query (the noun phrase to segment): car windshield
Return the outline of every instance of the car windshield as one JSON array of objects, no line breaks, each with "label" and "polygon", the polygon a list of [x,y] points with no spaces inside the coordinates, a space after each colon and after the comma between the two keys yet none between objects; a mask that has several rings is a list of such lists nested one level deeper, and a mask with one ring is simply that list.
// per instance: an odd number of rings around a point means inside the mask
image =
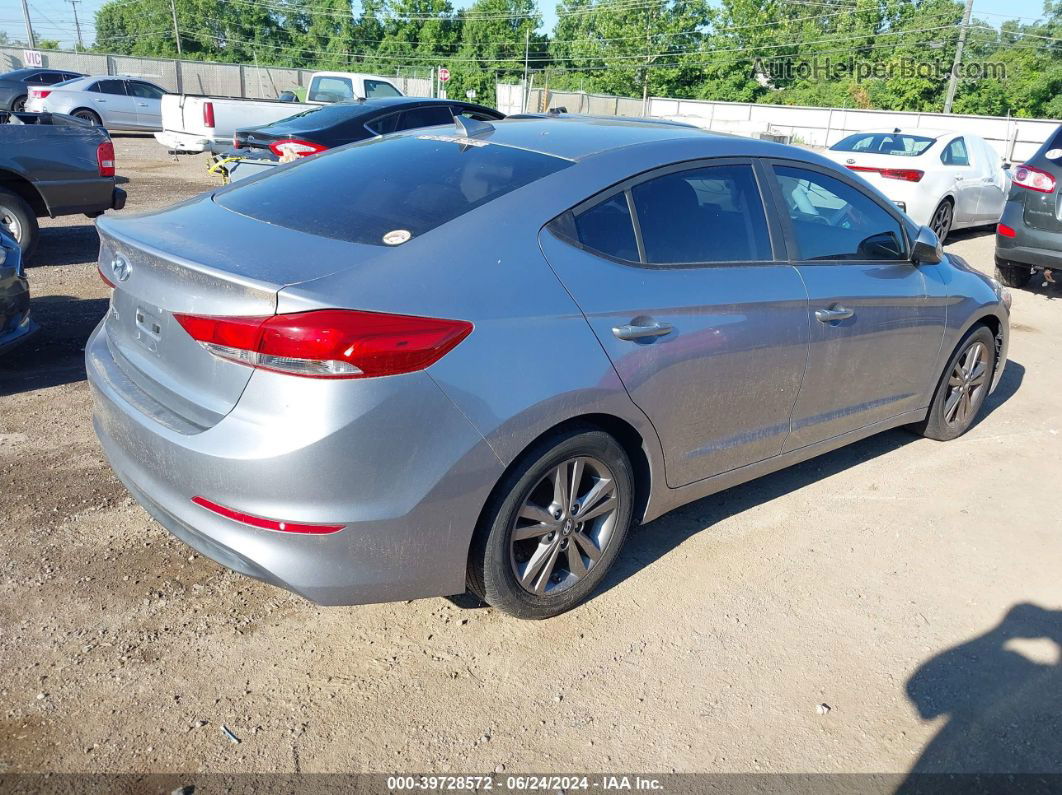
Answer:
[{"label": "car windshield", "polygon": [[52,87],[56,88],[69,85],[78,81],[82,79],[81,77],[75,77],[57,83]]},{"label": "car windshield", "polygon": [[449,129],[440,133],[374,139],[279,170],[270,176],[217,193],[216,203],[248,217],[308,233],[346,241],[375,245],[396,245],[423,234],[508,193],[571,165],[571,161],[545,154],[454,136]]},{"label": "car windshield", "polygon": [[848,136],[829,148],[834,151],[844,151],[914,157],[923,154],[934,142],[935,138],[898,133],[858,133]]}]

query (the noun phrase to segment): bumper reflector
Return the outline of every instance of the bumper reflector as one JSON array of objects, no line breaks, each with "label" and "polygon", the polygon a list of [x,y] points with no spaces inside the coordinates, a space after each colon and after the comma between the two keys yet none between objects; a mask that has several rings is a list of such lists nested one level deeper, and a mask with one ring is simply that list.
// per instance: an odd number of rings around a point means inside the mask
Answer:
[{"label": "bumper reflector", "polygon": [[1016,238],[1016,231],[1011,227],[1005,224],[999,223],[997,226],[997,234],[1003,237],[1012,238]]},{"label": "bumper reflector", "polygon": [[260,529],[301,534],[329,534],[337,532],[343,529],[344,525],[311,524],[288,522],[260,517],[231,509],[213,502],[201,496],[192,497],[192,502],[201,507],[223,517],[242,524]]}]

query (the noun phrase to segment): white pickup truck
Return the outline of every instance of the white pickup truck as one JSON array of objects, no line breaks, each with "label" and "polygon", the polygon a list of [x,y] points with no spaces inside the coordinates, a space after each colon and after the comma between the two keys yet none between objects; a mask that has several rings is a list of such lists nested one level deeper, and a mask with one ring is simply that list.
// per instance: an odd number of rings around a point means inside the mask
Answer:
[{"label": "white pickup truck", "polygon": [[351,99],[404,96],[389,78],[366,74],[343,72],[316,72],[311,76],[306,102],[296,102],[294,92],[285,91],[275,100],[184,94],[165,94],[161,101],[162,131],[155,134],[156,139],[171,151],[185,153],[216,152],[230,148],[235,130],[267,124],[320,105]]}]

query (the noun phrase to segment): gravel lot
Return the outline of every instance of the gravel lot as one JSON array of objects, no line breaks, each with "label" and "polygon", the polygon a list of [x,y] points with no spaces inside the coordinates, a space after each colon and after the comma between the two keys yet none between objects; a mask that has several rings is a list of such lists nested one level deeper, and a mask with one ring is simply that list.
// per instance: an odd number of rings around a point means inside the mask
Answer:
[{"label": "gravel lot", "polygon": [[[107,291],[95,273],[96,237],[90,220],[76,217],[45,221],[41,244],[30,266],[34,313],[45,329],[33,343],[0,363],[0,668],[0,771],[551,771],[889,772],[917,770],[1062,770],[1062,528],[1057,501],[1062,444],[1061,290],[1055,287],[1015,291],[1010,364],[982,422],[962,439],[941,445],[897,430],[681,509],[634,532],[605,591],[581,608],[547,623],[524,623],[442,599],[351,608],[319,608],[283,591],[229,573],[171,538],[136,505],[107,468],[92,431],[81,348],[107,306]],[[173,162],[149,136],[116,137],[119,171],[129,179],[129,212],[168,205],[214,185],[200,156]],[[958,234],[949,247],[988,272],[992,266],[993,237],[982,231]]]}]

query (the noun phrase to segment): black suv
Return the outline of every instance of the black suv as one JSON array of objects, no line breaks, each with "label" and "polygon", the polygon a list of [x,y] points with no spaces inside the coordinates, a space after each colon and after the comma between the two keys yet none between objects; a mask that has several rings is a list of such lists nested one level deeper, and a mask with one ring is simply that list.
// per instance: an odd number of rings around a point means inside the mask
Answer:
[{"label": "black suv", "polygon": [[1008,286],[1023,287],[1035,271],[1042,271],[1046,281],[1055,282],[1053,270],[1062,269],[1062,131],[1061,124],[1035,154],[1023,164],[1015,166],[1011,172],[1013,185],[997,228],[995,257],[997,279]]}]

